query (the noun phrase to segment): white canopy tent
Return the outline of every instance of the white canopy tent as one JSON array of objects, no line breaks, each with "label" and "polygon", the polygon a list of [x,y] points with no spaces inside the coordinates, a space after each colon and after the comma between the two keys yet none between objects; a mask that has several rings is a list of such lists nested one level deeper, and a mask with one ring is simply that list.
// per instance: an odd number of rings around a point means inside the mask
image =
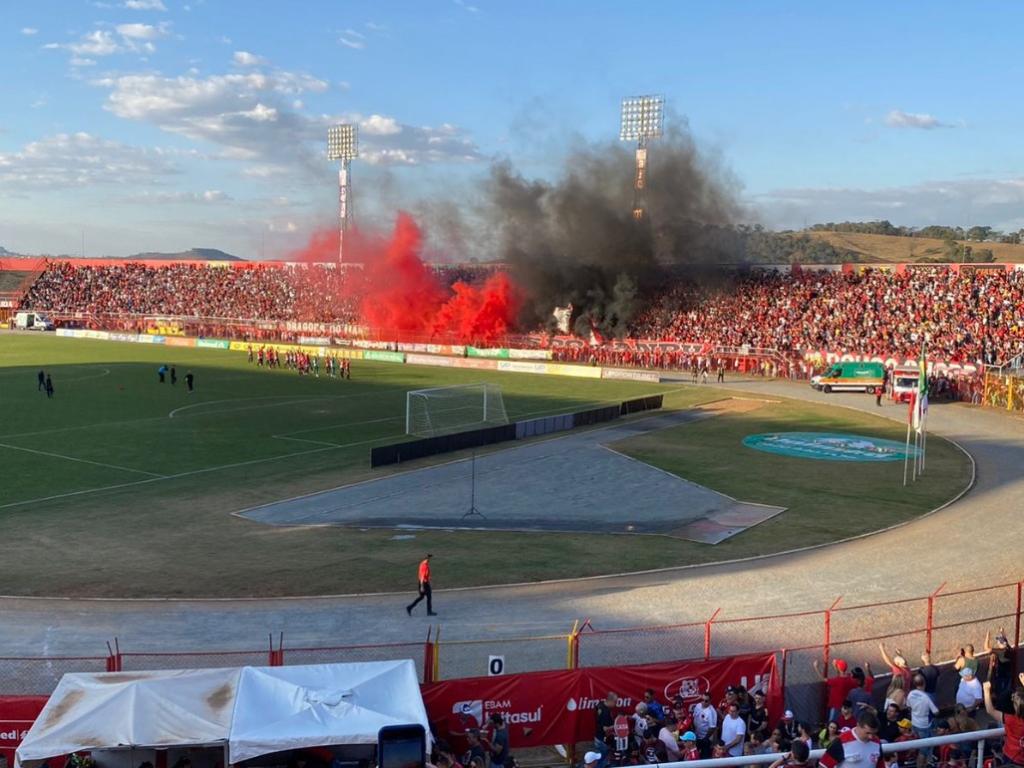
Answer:
[{"label": "white canopy tent", "polygon": [[16,766],[27,768],[49,758],[74,752],[109,749],[217,746],[226,748],[227,764],[275,752],[317,746],[376,744],[378,730],[385,725],[420,723],[429,735],[429,725],[412,660],[393,661],[296,666],[79,674],[66,674],[17,750]]}]

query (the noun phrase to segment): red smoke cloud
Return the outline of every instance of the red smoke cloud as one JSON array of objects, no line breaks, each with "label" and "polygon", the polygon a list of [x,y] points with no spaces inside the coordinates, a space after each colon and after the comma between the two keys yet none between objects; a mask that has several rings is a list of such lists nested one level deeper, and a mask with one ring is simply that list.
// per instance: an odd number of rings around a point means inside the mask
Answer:
[{"label": "red smoke cloud", "polygon": [[[443,284],[437,273],[422,261],[422,232],[409,213],[399,212],[392,236],[386,239],[354,230],[345,234],[345,260],[363,268],[347,267],[340,300],[358,300],[360,322],[368,327],[374,336],[383,340],[467,343],[493,343],[512,329],[522,304],[522,293],[504,272],[494,273],[481,287],[458,281],[450,287]],[[304,248],[290,255],[289,260],[307,262],[333,262],[337,260],[338,234],[336,230],[323,230],[313,234]]]}]

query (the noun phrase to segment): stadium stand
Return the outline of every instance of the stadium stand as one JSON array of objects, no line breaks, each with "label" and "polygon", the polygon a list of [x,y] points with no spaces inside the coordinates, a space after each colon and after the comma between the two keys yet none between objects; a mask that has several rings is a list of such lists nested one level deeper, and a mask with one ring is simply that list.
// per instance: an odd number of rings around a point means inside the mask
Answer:
[{"label": "stadium stand", "polygon": [[[928,336],[929,356],[954,363],[999,364],[1024,354],[1024,270],[960,270],[944,268],[864,271],[860,273],[809,271],[735,273],[713,285],[682,278],[652,300],[631,325],[630,338],[730,347],[774,350],[785,361],[809,350],[914,358],[920,350],[922,332]],[[247,320],[358,323],[359,270],[339,270],[320,265],[229,268],[179,264],[157,268],[141,264],[81,266],[65,261],[49,263],[22,300],[22,306],[62,314],[227,318]],[[690,367],[686,355],[632,355],[594,341],[585,349],[558,350],[559,359],[677,368]],[[439,270],[444,284],[480,278],[481,270],[453,266]]]}]

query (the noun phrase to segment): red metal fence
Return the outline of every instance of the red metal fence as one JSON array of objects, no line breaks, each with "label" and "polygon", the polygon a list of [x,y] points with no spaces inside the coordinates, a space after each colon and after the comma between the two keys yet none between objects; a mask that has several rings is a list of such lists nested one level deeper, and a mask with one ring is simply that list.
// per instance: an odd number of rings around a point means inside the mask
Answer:
[{"label": "red metal fence", "polygon": [[456,640],[441,639],[440,628],[431,628],[422,642],[315,647],[287,647],[282,636],[270,636],[264,649],[172,652],[122,651],[115,640],[105,656],[71,657],[0,658],[0,695],[48,694],[65,672],[200,668],[248,665],[282,665],[413,658],[424,682],[487,675],[489,656],[503,656],[506,672],[515,672],[714,658],[757,652],[777,652],[786,705],[807,719],[818,719],[824,707],[824,689],[813,663],[827,670],[830,660],[842,657],[853,667],[870,663],[876,673],[887,673],[878,645],[883,644],[889,656],[900,650],[914,667],[923,653],[932,652],[936,663],[952,660],[961,647],[971,642],[981,656],[986,635],[1003,630],[1013,648],[1020,648],[1022,581],[948,591],[943,583],[928,595],[864,604],[847,604],[841,597],[821,609],[766,616],[728,617],[716,609],[697,621],[673,625],[602,629],[588,620],[576,622],[566,633],[532,637]]}]

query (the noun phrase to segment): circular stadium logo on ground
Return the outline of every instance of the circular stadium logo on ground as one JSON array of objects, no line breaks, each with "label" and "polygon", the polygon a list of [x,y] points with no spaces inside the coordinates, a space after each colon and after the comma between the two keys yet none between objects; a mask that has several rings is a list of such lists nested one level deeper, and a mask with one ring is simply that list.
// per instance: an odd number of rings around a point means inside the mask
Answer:
[{"label": "circular stadium logo on ground", "polygon": [[[742,441],[745,446],[753,449],[786,456],[820,460],[873,462],[902,460],[908,456],[905,444],[900,442],[853,434],[801,432],[784,432],[759,434],[746,436]],[[911,446],[909,455],[914,456],[917,450]]]}]

